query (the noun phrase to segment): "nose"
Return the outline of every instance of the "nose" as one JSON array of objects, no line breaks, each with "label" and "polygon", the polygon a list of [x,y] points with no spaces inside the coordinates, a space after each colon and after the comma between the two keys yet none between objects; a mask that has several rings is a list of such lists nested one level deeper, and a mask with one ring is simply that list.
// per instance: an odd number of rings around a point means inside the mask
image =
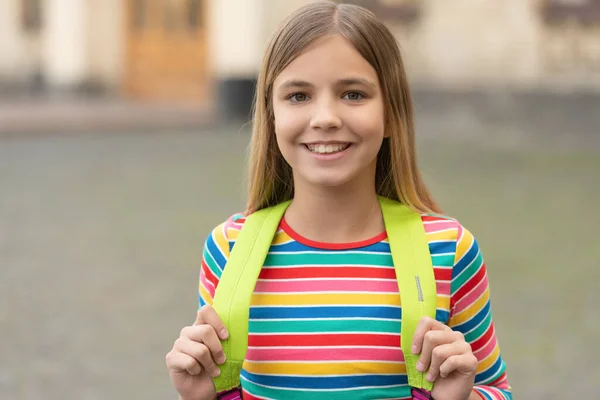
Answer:
[{"label": "nose", "polygon": [[329,98],[324,98],[323,100],[317,103],[310,123],[311,128],[317,130],[329,131],[338,129],[342,126],[342,121],[338,112],[335,101]]}]

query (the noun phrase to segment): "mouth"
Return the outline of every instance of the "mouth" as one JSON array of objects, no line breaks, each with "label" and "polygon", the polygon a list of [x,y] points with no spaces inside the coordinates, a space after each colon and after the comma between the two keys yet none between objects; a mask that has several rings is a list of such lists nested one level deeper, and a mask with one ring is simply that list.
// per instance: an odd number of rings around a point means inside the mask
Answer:
[{"label": "mouth", "polygon": [[318,154],[331,154],[340,153],[344,151],[350,147],[352,143],[331,143],[325,144],[322,143],[318,144],[303,144],[311,153]]}]

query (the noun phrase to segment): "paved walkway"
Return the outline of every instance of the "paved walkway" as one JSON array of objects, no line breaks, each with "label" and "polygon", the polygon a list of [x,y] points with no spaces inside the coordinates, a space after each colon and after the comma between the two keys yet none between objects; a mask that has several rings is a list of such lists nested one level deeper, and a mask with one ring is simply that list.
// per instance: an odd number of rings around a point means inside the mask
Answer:
[{"label": "paved walkway", "polygon": [[162,130],[172,128],[205,127],[213,123],[212,113],[208,107],[200,105],[188,104],[181,104],[139,103],[110,98],[67,98],[49,99],[29,98],[13,100],[0,98],[0,136],[29,134],[68,133],[79,133],[93,131],[128,131],[144,129]]}]

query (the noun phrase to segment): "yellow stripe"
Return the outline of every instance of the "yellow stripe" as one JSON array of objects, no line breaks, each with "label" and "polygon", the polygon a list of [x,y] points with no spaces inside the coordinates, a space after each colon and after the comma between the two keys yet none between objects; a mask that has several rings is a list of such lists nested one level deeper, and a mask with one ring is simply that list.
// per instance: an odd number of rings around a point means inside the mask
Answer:
[{"label": "yellow stripe", "polygon": [[486,290],[483,295],[466,309],[460,313],[453,316],[449,322],[449,325],[458,325],[463,323],[471,318],[478,312],[483,308],[488,301],[490,296],[489,291],[490,290]]},{"label": "yellow stripe", "polygon": [[455,234],[456,230],[452,230],[444,231],[439,232],[437,231],[429,233],[426,234],[426,237],[429,242],[434,241],[438,241],[451,240],[455,239]]},{"label": "yellow stripe", "polygon": [[457,242],[456,254],[455,259],[458,260],[463,257],[466,252],[470,249],[474,241],[474,238],[470,231],[464,229],[462,238]]},{"label": "yellow stripe", "polygon": [[337,375],[360,374],[406,374],[406,366],[402,363],[353,362],[339,363],[281,363],[277,362],[267,363],[257,363],[245,361],[242,368],[250,373],[263,374],[301,375],[305,376],[318,375]]},{"label": "yellow stripe", "polygon": [[214,232],[213,236],[216,243],[219,248],[223,253],[225,257],[228,257],[230,252],[229,251],[229,243],[226,237],[224,236],[223,231],[223,225],[221,225],[212,232]]},{"label": "yellow stripe", "polygon": [[291,241],[291,239],[289,235],[284,232],[278,232],[275,236],[273,240],[272,244],[281,244],[286,243]]},{"label": "yellow stripe", "polygon": [[228,238],[231,240],[235,240],[239,236],[240,230],[238,230],[234,228],[228,228],[226,233]]},{"label": "yellow stripe", "polygon": [[[401,300],[399,294],[388,294],[372,293],[358,294],[354,293],[340,294],[336,293],[302,294],[291,293],[279,294],[258,294],[254,293],[252,299],[251,305],[256,306],[275,305],[280,306],[325,304],[372,305],[382,305],[401,306]],[[447,297],[437,296],[436,303],[436,307],[440,309],[448,310],[449,300]]]},{"label": "yellow stripe", "polygon": [[207,304],[211,305],[213,304],[213,300],[211,295],[210,294],[201,283],[199,286],[199,293],[201,297]]},{"label": "yellow stripe", "polygon": [[477,373],[480,373],[486,370],[496,362],[499,356],[500,352],[499,346],[497,344],[494,350],[491,354],[478,364],[477,369]]}]

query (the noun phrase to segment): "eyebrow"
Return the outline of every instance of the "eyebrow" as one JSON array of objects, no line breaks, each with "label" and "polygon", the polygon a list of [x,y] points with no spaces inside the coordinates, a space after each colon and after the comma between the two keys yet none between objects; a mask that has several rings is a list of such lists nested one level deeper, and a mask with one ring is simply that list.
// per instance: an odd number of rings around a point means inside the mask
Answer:
[{"label": "eyebrow", "polygon": [[[361,78],[347,78],[336,81],[335,86],[346,86],[354,84],[359,84],[367,86],[373,89],[376,89],[377,85],[371,81]],[[312,87],[313,85],[308,82],[300,80],[292,80],[294,79],[283,82],[280,86],[280,89],[294,88],[307,87]]]}]

